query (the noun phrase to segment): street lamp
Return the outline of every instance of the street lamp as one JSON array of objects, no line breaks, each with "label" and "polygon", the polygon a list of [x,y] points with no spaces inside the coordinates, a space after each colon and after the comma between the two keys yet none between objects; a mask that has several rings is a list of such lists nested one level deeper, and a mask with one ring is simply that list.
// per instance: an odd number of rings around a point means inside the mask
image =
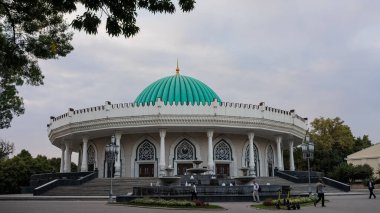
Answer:
[{"label": "street lamp", "polygon": [[310,170],[310,159],[313,159],[314,157],[314,144],[310,139],[308,132],[305,137],[305,141],[304,142],[301,146],[303,155],[303,159],[306,160],[307,158],[308,166],[308,190],[310,196],[312,191],[311,189],[311,185]]},{"label": "street lamp", "polygon": [[118,154],[118,145],[116,145],[115,137],[113,134],[111,138],[111,143],[106,145],[106,160],[110,168],[110,187],[109,198],[109,202],[112,202],[112,193],[113,195],[112,188],[113,170],[113,166],[116,158]]}]

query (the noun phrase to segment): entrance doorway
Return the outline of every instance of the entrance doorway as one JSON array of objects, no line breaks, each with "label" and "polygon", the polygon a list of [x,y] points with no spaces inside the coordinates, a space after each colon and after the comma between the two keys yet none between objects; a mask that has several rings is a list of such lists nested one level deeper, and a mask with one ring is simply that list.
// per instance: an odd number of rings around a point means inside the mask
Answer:
[{"label": "entrance doorway", "polygon": [[226,177],[230,176],[230,165],[228,164],[216,164],[216,175],[218,176],[222,176]]},{"label": "entrance doorway", "polygon": [[191,163],[178,163],[177,166],[177,175],[185,175],[187,169],[192,168],[193,168],[193,164]]},{"label": "entrance doorway", "polygon": [[139,167],[139,177],[154,177],[154,164],[140,164]]}]

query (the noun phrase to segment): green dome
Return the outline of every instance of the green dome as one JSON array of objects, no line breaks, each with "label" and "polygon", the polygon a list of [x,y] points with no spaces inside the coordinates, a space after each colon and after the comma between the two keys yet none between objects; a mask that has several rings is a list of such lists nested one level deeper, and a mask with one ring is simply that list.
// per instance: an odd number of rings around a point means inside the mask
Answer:
[{"label": "green dome", "polygon": [[186,104],[187,105],[191,104],[192,105],[199,104],[205,105],[206,103],[209,105],[216,99],[220,103],[221,101],[217,94],[209,87],[205,84],[198,80],[191,77],[180,75],[177,70],[177,74],[173,76],[169,76],[158,80],[151,84],[143,90],[137,98],[136,97],[135,103],[140,104],[148,104],[153,103],[159,98],[163,101],[166,106],[168,103],[171,105],[180,103],[182,105]]}]

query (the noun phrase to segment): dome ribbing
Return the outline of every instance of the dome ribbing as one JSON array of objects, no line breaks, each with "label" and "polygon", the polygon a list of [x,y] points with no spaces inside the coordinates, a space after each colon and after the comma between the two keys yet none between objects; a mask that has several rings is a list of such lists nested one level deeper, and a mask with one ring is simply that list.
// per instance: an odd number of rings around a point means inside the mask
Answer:
[{"label": "dome ribbing", "polygon": [[169,104],[171,105],[180,103],[180,105],[193,105],[197,104],[198,105],[202,104],[203,105],[207,104],[209,105],[216,99],[219,103],[221,100],[215,92],[205,84],[198,80],[191,77],[180,75],[177,71],[176,75],[166,77],[158,80],[151,84],[143,90],[137,98],[136,97],[135,103],[139,104],[148,104],[153,103],[159,98],[163,101],[165,105]]}]

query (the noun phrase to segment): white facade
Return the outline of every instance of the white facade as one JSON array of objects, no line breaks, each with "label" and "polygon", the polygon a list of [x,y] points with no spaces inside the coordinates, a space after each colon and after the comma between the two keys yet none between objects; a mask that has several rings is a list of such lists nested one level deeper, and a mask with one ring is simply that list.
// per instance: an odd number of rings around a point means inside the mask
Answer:
[{"label": "white facade", "polygon": [[63,164],[61,166],[61,172],[70,172],[71,152],[79,152],[79,168],[83,171],[91,170],[98,168],[100,178],[109,176],[109,166],[105,160],[105,146],[111,142],[111,135],[115,135],[120,151],[114,166],[115,177],[161,176],[165,174],[165,169],[169,167],[174,169],[174,174],[180,174],[191,165],[193,160],[203,160],[202,167],[206,167],[214,173],[234,177],[243,175],[241,168],[249,168],[249,175],[256,176],[273,176],[275,168],[284,170],[284,162],[283,155],[284,149],[290,150],[289,168],[294,171],[293,148],[302,142],[306,131],[307,120],[295,114],[294,110],[290,111],[281,110],[268,107],[263,103],[257,105],[230,103],[219,103],[215,101],[210,105],[165,105],[159,100],[153,104],[140,106],[131,103],[113,104],[106,101],[105,105],[77,110],[70,109],[67,113],[57,117],[52,117],[48,126],[48,135],[52,144],[62,149]]}]

